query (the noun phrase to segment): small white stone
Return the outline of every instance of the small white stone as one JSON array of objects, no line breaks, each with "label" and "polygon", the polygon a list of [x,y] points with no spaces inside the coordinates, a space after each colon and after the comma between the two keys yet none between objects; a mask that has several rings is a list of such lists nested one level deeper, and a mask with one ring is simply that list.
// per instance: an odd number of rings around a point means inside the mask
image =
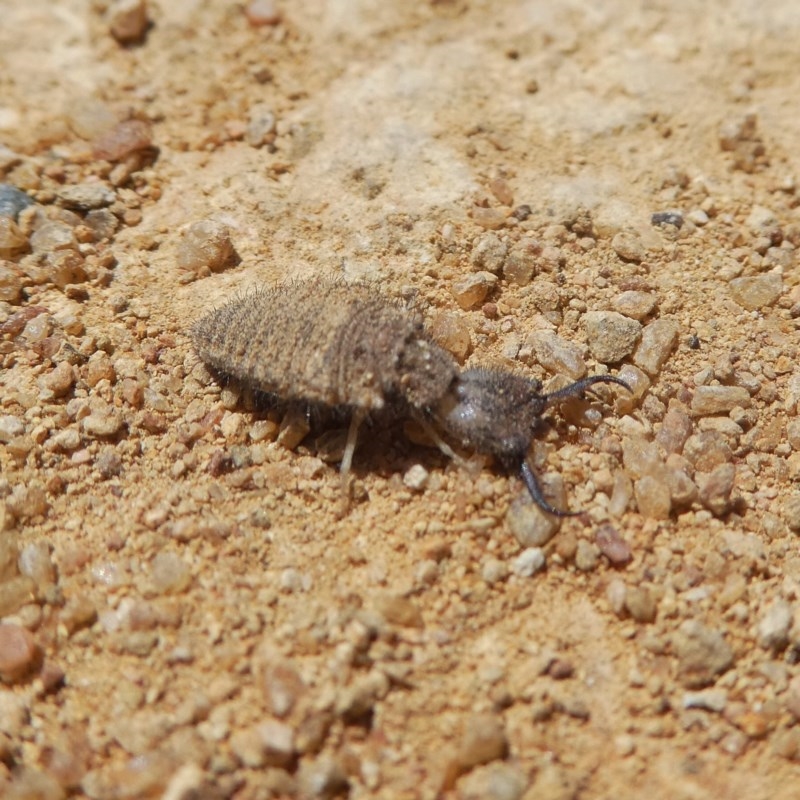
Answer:
[{"label": "small white stone", "polygon": [[403,482],[406,487],[414,491],[421,491],[427,486],[429,479],[429,472],[420,464],[414,464],[406,471],[403,477]]},{"label": "small white stone", "polygon": [[542,569],[545,565],[546,561],[543,549],[538,547],[533,547],[524,549],[512,562],[511,567],[512,572],[521,577],[530,577]]}]

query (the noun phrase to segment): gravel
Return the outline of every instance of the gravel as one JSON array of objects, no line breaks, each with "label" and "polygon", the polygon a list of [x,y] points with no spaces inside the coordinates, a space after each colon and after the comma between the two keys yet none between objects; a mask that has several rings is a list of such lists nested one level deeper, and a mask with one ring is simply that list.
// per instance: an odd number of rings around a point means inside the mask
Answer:
[{"label": "gravel", "polygon": [[41,654],[35,638],[29,631],[17,625],[7,624],[0,624],[0,679],[5,682],[11,683],[22,679],[29,672],[37,666],[40,660]]},{"label": "gravel", "polygon": [[548,330],[537,330],[528,335],[519,355],[521,360],[528,361],[539,364],[550,372],[556,374],[564,374],[575,380],[584,377],[587,372],[584,348],[572,342],[562,339],[553,332]]},{"label": "gravel", "polygon": [[0,217],[8,217],[15,221],[18,219],[20,212],[33,205],[36,201],[27,194],[11,184],[5,183],[0,183]]},{"label": "gravel", "polygon": [[793,621],[794,611],[791,605],[784,600],[777,600],[768,606],[759,620],[757,627],[757,641],[762,648],[778,653],[785,649],[789,642],[789,634]]},{"label": "gravel", "polygon": [[667,319],[660,319],[652,322],[643,329],[641,339],[633,358],[635,364],[650,376],[654,376],[658,374],[677,344],[679,333],[679,326],[675,321]]},{"label": "gravel", "polygon": [[691,412],[693,416],[703,416],[729,413],[736,407],[748,408],[751,403],[750,393],[745,389],[737,386],[722,386],[712,385],[710,386],[698,386],[695,390],[691,403]]},{"label": "gravel", "polygon": [[177,248],[175,259],[178,267],[201,277],[211,273],[219,272],[237,264],[240,260],[232,241],[229,228],[216,220],[206,219],[191,224],[183,233]]},{"label": "gravel", "polygon": [[611,246],[620,258],[624,261],[636,263],[642,262],[646,256],[646,249],[639,234],[632,231],[621,231],[612,238]]},{"label": "gravel", "polygon": [[727,671],[734,663],[733,651],[721,631],[707,627],[697,620],[686,620],[680,626],[673,636],[673,651],[678,660],[678,677],[682,684],[688,688],[702,688],[714,682],[717,677]]},{"label": "gravel", "polygon": [[539,547],[528,547],[513,559],[510,566],[513,573],[520,577],[526,578],[532,576],[544,568],[546,561],[545,552]]},{"label": "gravel", "polygon": [[616,296],[612,301],[612,305],[615,311],[625,316],[639,321],[643,320],[652,314],[658,303],[658,296],[649,292],[632,290],[628,290]]},{"label": "gravel", "polygon": [[653,623],[656,619],[658,607],[657,603],[652,591],[648,587],[641,586],[639,587],[628,587],[625,596],[625,608],[634,620],[641,623]]},{"label": "gravel", "polygon": [[512,534],[522,547],[529,548],[538,548],[544,545],[553,538],[560,527],[561,519],[545,513],[530,501],[525,495],[514,500],[509,507],[506,517],[506,521]]},{"label": "gravel", "polygon": [[478,237],[473,246],[470,259],[470,263],[475,271],[487,271],[498,275],[503,269],[508,251],[508,244],[495,234],[487,233]]},{"label": "gravel", "polygon": [[742,277],[731,280],[729,284],[730,293],[735,302],[744,308],[751,311],[759,310],[773,305],[783,293],[783,282],[780,274],[775,272],[753,277]]},{"label": "gravel", "polygon": [[452,293],[459,306],[465,310],[473,308],[484,301],[497,282],[497,276],[487,271],[480,271],[465,276],[454,281],[451,288]]},{"label": "gravel", "polygon": [[590,311],[583,315],[583,322],[586,330],[589,348],[594,358],[602,363],[613,364],[620,362],[633,352],[641,336],[642,326],[639,322],[616,312],[606,311]]},{"label": "gravel", "polygon": [[75,184],[62,187],[57,193],[57,197],[64,207],[81,211],[89,211],[107,207],[113,204],[117,198],[116,192],[103,184],[95,182],[91,183]]}]

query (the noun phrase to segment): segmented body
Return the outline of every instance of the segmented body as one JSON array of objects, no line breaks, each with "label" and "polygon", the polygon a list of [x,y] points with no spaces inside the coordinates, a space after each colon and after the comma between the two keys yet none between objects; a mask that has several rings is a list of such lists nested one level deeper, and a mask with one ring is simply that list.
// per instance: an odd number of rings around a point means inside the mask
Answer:
[{"label": "segmented body", "polygon": [[254,389],[288,400],[299,400],[330,406],[347,406],[367,412],[383,408],[387,403],[399,401],[421,409],[440,399],[458,372],[454,359],[426,337],[420,317],[401,308],[367,285],[322,280],[290,283],[271,289],[262,289],[242,295],[199,320],[191,333],[196,352],[214,370],[242,381]]}]

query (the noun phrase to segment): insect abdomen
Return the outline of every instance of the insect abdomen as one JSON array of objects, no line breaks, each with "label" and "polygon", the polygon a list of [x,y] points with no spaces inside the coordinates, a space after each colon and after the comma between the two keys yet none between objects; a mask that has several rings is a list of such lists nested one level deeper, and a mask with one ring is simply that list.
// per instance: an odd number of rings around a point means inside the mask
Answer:
[{"label": "insect abdomen", "polygon": [[366,285],[323,281],[287,284],[271,290],[259,290],[234,300],[200,320],[193,330],[194,347],[202,359],[215,370],[246,383],[255,389],[287,399],[298,398],[331,406],[350,406],[368,410],[383,407],[389,393],[402,394],[401,380],[397,370],[405,344],[422,336],[421,325],[414,315],[407,314]]}]

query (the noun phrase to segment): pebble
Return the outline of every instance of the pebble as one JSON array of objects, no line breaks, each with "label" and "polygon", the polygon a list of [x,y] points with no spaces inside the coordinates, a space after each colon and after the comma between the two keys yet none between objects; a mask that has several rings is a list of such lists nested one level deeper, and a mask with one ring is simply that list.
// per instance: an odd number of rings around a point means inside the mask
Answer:
[{"label": "pebble", "polygon": [[599,559],[600,551],[598,547],[584,539],[578,540],[575,556],[575,565],[580,571],[585,572],[593,571],[597,567]]},{"label": "pebble", "polygon": [[488,271],[498,275],[503,269],[508,251],[508,245],[495,234],[491,233],[485,233],[478,238],[473,247],[470,260],[474,271]]},{"label": "pebble", "polygon": [[632,559],[632,554],[631,547],[614,526],[609,523],[605,523],[599,527],[595,535],[595,541],[602,555],[606,557],[613,566],[618,567],[627,565]]},{"label": "pebble", "polygon": [[655,438],[656,442],[666,454],[681,453],[686,442],[692,432],[693,425],[689,415],[679,408],[670,408],[664,416],[661,426]]},{"label": "pebble", "polygon": [[451,353],[459,363],[463,364],[472,349],[472,344],[470,328],[463,315],[443,312],[435,315],[428,329],[430,335],[436,343]]},{"label": "pebble", "polygon": [[584,377],[587,372],[583,348],[575,343],[564,340],[551,331],[545,330],[534,331],[526,338],[525,346],[530,352],[535,363],[539,364],[552,373],[559,374],[565,374],[574,380]]},{"label": "pebble", "polygon": [[678,677],[682,684],[688,688],[702,688],[714,682],[717,677],[728,670],[734,663],[733,651],[719,630],[709,628],[696,620],[691,619],[684,621],[674,635],[672,641],[673,651],[678,660]]},{"label": "pebble", "polygon": [[697,499],[698,494],[698,490],[696,485],[688,474],[690,466],[681,459],[682,464],[674,465],[669,460],[674,457],[670,456],[667,462],[669,468],[667,472],[667,480],[672,500],[673,507],[684,507],[689,505]]},{"label": "pebble", "polygon": [[[800,532],[800,492],[792,492],[783,502],[781,508],[781,514],[787,525],[790,530],[795,533]],[[798,626],[798,633],[800,633],[800,626]]]},{"label": "pebble", "polygon": [[280,718],[287,716],[295,706],[305,688],[302,678],[292,663],[288,661],[267,662],[260,674],[259,683],[268,707],[272,714]]},{"label": "pebble", "polygon": [[737,407],[749,408],[751,401],[750,395],[746,388],[735,386],[727,386],[712,385],[708,386],[698,386],[695,391],[690,405],[692,416],[705,416],[728,413]]},{"label": "pebble", "polygon": [[403,474],[403,482],[406,487],[417,492],[424,490],[429,481],[429,472],[420,464],[414,464]]},{"label": "pebble", "polygon": [[119,454],[113,446],[108,446],[101,450],[94,462],[94,467],[99,473],[102,479],[107,480],[122,473],[122,460]]},{"label": "pebble", "polygon": [[496,177],[489,181],[488,187],[491,192],[498,201],[500,203],[505,206],[512,207],[514,200],[513,193],[507,181],[501,177]]},{"label": "pebble", "polygon": [[639,263],[644,260],[646,253],[646,249],[639,234],[633,231],[621,231],[612,238],[611,246],[620,258],[625,261]]},{"label": "pebble", "polygon": [[239,258],[231,239],[228,226],[209,218],[193,223],[184,231],[176,253],[176,263],[179,268],[201,274],[207,270],[211,272],[219,272],[238,263]]},{"label": "pebble", "polygon": [[16,221],[20,212],[29,207],[35,204],[35,201],[27,194],[11,184],[5,183],[0,183],[0,217],[7,217]]},{"label": "pebble", "polygon": [[375,599],[375,607],[379,614],[390,624],[413,628],[423,628],[425,623],[418,607],[410,600],[399,595],[384,595]]},{"label": "pebble", "polygon": [[329,756],[322,756],[314,761],[303,759],[298,770],[298,779],[300,791],[300,796],[312,800],[332,800],[337,797],[346,797],[350,789],[350,784],[345,772],[339,764]]},{"label": "pebble", "polygon": [[612,301],[612,305],[614,310],[628,317],[641,321],[650,315],[655,308],[658,302],[657,296],[653,293],[641,291],[629,290],[617,295]]},{"label": "pebble", "polygon": [[684,709],[698,708],[718,713],[722,712],[725,708],[727,704],[727,691],[720,689],[708,689],[695,692],[688,692],[683,695],[682,701],[682,705]]},{"label": "pebble", "polygon": [[261,744],[264,765],[279,767],[287,766],[292,760],[294,753],[294,729],[285,723],[275,720],[268,719],[258,724],[255,729]]},{"label": "pebble", "polygon": [[29,709],[30,699],[16,694],[11,691],[4,690],[0,692],[0,732],[14,739],[19,737],[23,728],[29,722]]},{"label": "pebble", "polygon": [[69,636],[80,630],[89,627],[94,624],[98,617],[97,609],[89,597],[85,595],[75,595],[70,597],[58,616],[59,622],[66,630]]},{"label": "pebble", "polygon": [[51,557],[51,549],[47,541],[39,540],[25,545],[19,555],[19,567],[20,573],[32,579],[40,588],[56,582],[56,572]]},{"label": "pebble", "polygon": [[31,248],[35,254],[42,254],[60,250],[78,250],[78,244],[72,227],[62,222],[54,221],[47,221],[34,231],[30,239]]},{"label": "pebble", "polygon": [[133,44],[142,40],[148,28],[147,5],[145,0],[114,0],[107,12],[107,19],[110,31],[114,38],[122,44]]},{"label": "pebble", "polygon": [[507,563],[495,558],[490,558],[481,566],[481,577],[487,584],[491,585],[504,581],[508,575],[509,569]]},{"label": "pebble", "polygon": [[67,208],[86,211],[103,208],[113,204],[116,200],[116,192],[99,182],[91,182],[62,187],[58,190],[57,197],[63,206]]},{"label": "pebble", "polygon": [[266,144],[270,144],[275,140],[276,124],[276,117],[270,108],[261,104],[257,104],[250,109],[248,115],[248,122],[245,131],[245,142],[252,147],[258,148]]},{"label": "pebble", "polygon": [[85,224],[92,230],[95,242],[99,242],[105,239],[111,239],[119,227],[120,223],[118,218],[108,209],[101,208],[96,210],[89,211],[84,220]]},{"label": "pebble", "polygon": [[709,430],[693,434],[687,439],[683,449],[683,455],[690,464],[699,472],[710,472],[719,465],[731,462],[733,457],[733,453],[723,434],[714,430]]},{"label": "pebble", "polygon": [[0,217],[0,257],[5,258],[11,258],[27,249],[28,243],[28,239],[13,219],[9,217]]},{"label": "pebble", "polygon": [[526,548],[540,548],[553,538],[560,527],[560,518],[545,513],[530,501],[528,496],[516,498],[510,505],[506,515],[506,523],[519,544]]},{"label": "pebble", "polygon": [[708,214],[703,209],[694,209],[686,215],[686,219],[698,227],[702,227],[708,224],[709,220]]},{"label": "pebble", "polygon": [[518,766],[501,762],[495,762],[475,769],[458,782],[458,800],[521,800],[528,784],[528,779]]},{"label": "pebble", "polygon": [[653,623],[657,615],[657,603],[653,594],[650,589],[644,586],[636,586],[632,587],[628,587],[625,594],[625,608],[634,620],[641,623]]},{"label": "pebble", "polygon": [[675,321],[668,319],[660,319],[652,322],[643,328],[641,340],[633,357],[634,364],[651,376],[657,375],[677,344],[679,332],[679,326]]},{"label": "pebble", "polygon": [[84,433],[95,438],[105,438],[112,437],[118,434],[123,426],[124,422],[121,416],[117,411],[111,409],[102,411],[94,411],[88,416],[83,419],[81,423]]},{"label": "pebble", "polygon": [[41,653],[35,639],[31,633],[21,626],[9,624],[0,624],[0,679],[8,683],[15,682],[23,678],[36,667],[41,659]]},{"label": "pebble", "polygon": [[118,123],[112,128],[101,134],[93,143],[93,154],[95,158],[111,162],[121,162],[138,153],[143,154],[153,150],[151,125],[143,120],[129,119]]},{"label": "pebble", "polygon": [[156,592],[160,594],[177,594],[186,590],[192,581],[190,568],[178,554],[170,552],[160,552],[153,559],[150,566],[150,576]]},{"label": "pebble", "polygon": [[595,359],[600,362],[612,364],[620,361],[632,353],[638,342],[641,335],[642,327],[641,323],[616,312],[606,311],[591,311],[583,314],[583,321],[586,331],[590,350]]},{"label": "pebble", "polygon": [[778,653],[784,650],[789,642],[789,634],[793,621],[793,610],[791,605],[784,600],[777,600],[768,606],[758,623],[757,630],[757,639],[760,646],[765,649]]},{"label": "pebble", "polygon": [[671,511],[671,495],[669,485],[662,479],[649,475],[645,475],[634,483],[634,494],[639,512],[644,516],[650,519],[668,519]]},{"label": "pebble", "polygon": [[497,282],[497,276],[490,272],[484,271],[478,271],[452,282],[451,292],[461,309],[468,310],[482,303]]},{"label": "pebble", "polygon": [[[23,273],[21,269],[11,262],[0,261],[0,302],[15,304],[20,303],[23,297],[22,291],[25,284]],[[2,251],[2,246],[0,243],[0,251]]]},{"label": "pebble", "polygon": [[479,765],[486,764],[496,760],[505,758],[508,753],[509,746],[502,719],[494,714],[478,714],[468,720],[456,754],[455,761],[461,774]]},{"label": "pebble", "polygon": [[732,297],[737,304],[750,311],[761,309],[773,305],[783,293],[783,283],[781,275],[777,272],[773,272],[752,277],[745,277],[735,278],[729,282],[729,287]]},{"label": "pebble", "polygon": [[541,247],[537,241],[530,239],[523,239],[515,245],[508,254],[503,265],[503,276],[509,283],[521,286],[528,286],[536,273],[538,256],[541,252]]},{"label": "pebble", "polygon": [[0,415],[0,442],[6,443],[19,436],[25,434],[25,425],[20,419],[12,415]]},{"label": "pebble", "polygon": [[544,568],[546,561],[544,550],[539,547],[528,547],[516,556],[511,563],[511,570],[515,575],[525,578],[530,577]]},{"label": "pebble", "polygon": [[496,230],[503,227],[506,222],[506,213],[503,209],[489,208],[474,206],[471,214],[472,218],[476,224],[486,229]]},{"label": "pebble", "polygon": [[248,21],[252,26],[257,27],[267,25],[274,26],[280,23],[282,16],[275,2],[271,0],[251,0],[245,8],[245,15]]},{"label": "pebble", "polygon": [[754,235],[758,236],[769,235],[778,225],[778,218],[774,211],[767,207],[756,204],[752,208],[746,220],[746,225]]},{"label": "pebble", "polygon": [[734,486],[736,470],[732,463],[718,465],[711,473],[703,473],[697,472],[694,477],[699,491],[699,498],[702,504],[716,516],[724,516],[731,508],[731,494]]}]

